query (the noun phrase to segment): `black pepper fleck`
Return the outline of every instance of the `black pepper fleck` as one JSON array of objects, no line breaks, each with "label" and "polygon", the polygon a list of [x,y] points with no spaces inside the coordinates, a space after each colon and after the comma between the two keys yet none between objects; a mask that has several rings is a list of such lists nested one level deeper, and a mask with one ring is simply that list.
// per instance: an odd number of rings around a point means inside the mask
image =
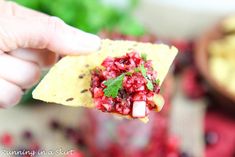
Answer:
[{"label": "black pepper fleck", "polygon": [[82,74],[78,76],[79,79],[83,79],[85,75],[86,74]]},{"label": "black pepper fleck", "polygon": [[89,67],[89,64],[86,64],[85,67]]},{"label": "black pepper fleck", "polygon": [[84,93],[88,91],[89,90],[85,89],[80,92],[83,93]]},{"label": "black pepper fleck", "polygon": [[74,100],[74,98],[70,98],[66,99],[67,102],[70,101]]}]

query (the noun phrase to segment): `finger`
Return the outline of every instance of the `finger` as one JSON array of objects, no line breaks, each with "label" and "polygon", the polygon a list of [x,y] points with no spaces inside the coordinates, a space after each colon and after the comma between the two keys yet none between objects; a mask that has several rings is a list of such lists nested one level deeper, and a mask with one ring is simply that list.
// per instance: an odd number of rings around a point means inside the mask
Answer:
[{"label": "finger", "polygon": [[14,2],[10,1],[3,1],[1,2],[0,0],[0,5],[1,15],[15,16],[25,18],[30,18],[34,17],[32,18],[39,17],[44,17],[49,16],[45,14],[28,8],[24,7],[19,5]]},{"label": "finger", "polygon": [[0,17],[0,48],[4,51],[10,51],[14,50],[18,48],[25,48],[44,49],[48,49],[53,52],[66,55],[71,54],[75,55],[80,54],[86,54],[90,52],[93,52],[99,49],[100,45],[100,38],[96,36],[82,31],[65,24],[63,21],[56,17],[36,18],[28,19],[9,16]]},{"label": "finger", "polygon": [[58,59],[58,55],[48,50],[30,49],[18,49],[8,53],[10,55],[18,58],[23,60],[33,62],[39,65],[40,67],[47,68],[55,64]]},{"label": "finger", "polygon": [[40,70],[38,66],[35,63],[23,61],[23,60],[16,58],[6,54],[0,54],[0,77],[19,86],[24,89],[28,88],[35,84],[35,83],[39,81],[40,77]]},{"label": "finger", "polygon": [[22,90],[17,86],[1,78],[0,79],[0,107],[5,108],[7,108],[17,104],[20,100],[23,94]]}]

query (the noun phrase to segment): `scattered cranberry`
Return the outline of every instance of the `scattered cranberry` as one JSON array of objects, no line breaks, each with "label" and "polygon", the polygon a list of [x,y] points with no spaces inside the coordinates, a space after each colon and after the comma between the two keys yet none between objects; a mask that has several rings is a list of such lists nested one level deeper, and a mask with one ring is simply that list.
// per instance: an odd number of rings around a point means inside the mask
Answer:
[{"label": "scattered cranberry", "polygon": [[2,145],[6,147],[11,147],[13,144],[13,136],[9,133],[3,133],[5,134],[1,135],[0,140]]},{"label": "scattered cranberry", "polygon": [[68,154],[66,157],[84,157],[84,156],[81,151],[77,150],[76,151],[72,151],[74,152]]},{"label": "scattered cranberry", "polygon": [[22,135],[23,139],[30,140],[34,139],[33,138],[33,135],[31,131],[27,130],[25,130]]},{"label": "scattered cranberry", "polygon": [[73,139],[76,135],[76,129],[71,127],[67,127],[66,129],[65,127],[65,136],[69,139]]},{"label": "scattered cranberry", "polygon": [[205,138],[204,136],[205,140],[206,146],[211,146],[217,144],[219,140],[219,136],[218,133],[217,133],[214,131],[207,131],[205,134]]},{"label": "scattered cranberry", "polygon": [[52,119],[50,122],[50,128],[53,130],[58,130],[62,128],[62,127],[58,120]]},{"label": "scattered cranberry", "polygon": [[200,98],[205,95],[205,89],[203,85],[201,85],[200,79],[198,73],[195,69],[195,68],[190,67],[192,68],[190,68],[186,69],[183,74],[182,77],[182,87],[184,94],[188,97],[193,99]]}]

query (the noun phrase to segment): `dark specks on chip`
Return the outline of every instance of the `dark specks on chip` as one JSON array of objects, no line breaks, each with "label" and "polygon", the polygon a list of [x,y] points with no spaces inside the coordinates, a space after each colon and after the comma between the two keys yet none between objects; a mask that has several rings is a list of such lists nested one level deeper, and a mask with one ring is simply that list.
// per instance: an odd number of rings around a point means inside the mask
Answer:
[{"label": "dark specks on chip", "polygon": [[66,99],[67,102],[70,101],[74,100],[74,98],[70,98]]},{"label": "dark specks on chip", "polygon": [[89,64],[86,64],[85,67],[89,67]]},{"label": "dark specks on chip", "polygon": [[85,75],[86,74],[81,74],[77,77],[80,79],[83,79]]},{"label": "dark specks on chip", "polygon": [[83,93],[84,93],[88,91],[88,89],[84,89],[80,92]]}]

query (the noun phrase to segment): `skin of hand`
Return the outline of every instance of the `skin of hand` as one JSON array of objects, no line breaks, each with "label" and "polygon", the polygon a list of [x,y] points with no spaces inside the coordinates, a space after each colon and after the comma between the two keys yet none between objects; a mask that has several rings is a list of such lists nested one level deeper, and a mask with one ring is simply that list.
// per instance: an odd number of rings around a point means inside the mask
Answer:
[{"label": "skin of hand", "polygon": [[54,64],[57,60],[58,55],[84,55],[99,49],[101,40],[96,36],[82,31],[65,24],[63,21],[56,17],[52,17],[39,12],[28,9],[16,4],[17,3],[0,0],[0,77],[0,108],[7,108],[13,106],[19,102],[23,94],[24,90],[29,88],[39,81],[41,69],[47,67],[47,68]]}]

